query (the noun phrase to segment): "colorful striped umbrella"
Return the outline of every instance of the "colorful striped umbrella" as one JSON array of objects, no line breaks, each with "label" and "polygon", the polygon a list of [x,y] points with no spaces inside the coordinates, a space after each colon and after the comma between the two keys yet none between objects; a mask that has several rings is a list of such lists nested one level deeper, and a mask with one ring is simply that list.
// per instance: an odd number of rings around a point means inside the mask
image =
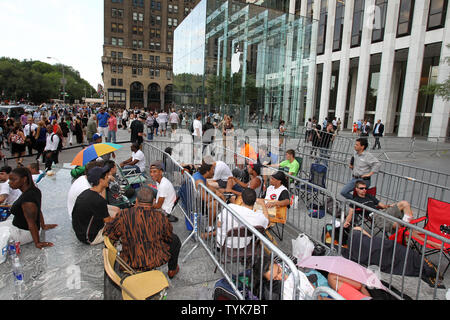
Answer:
[{"label": "colorful striped umbrella", "polygon": [[85,166],[89,162],[96,159],[101,156],[115,151],[123,147],[117,144],[109,143],[96,143],[98,144],[93,144],[79,152],[70,165]]}]

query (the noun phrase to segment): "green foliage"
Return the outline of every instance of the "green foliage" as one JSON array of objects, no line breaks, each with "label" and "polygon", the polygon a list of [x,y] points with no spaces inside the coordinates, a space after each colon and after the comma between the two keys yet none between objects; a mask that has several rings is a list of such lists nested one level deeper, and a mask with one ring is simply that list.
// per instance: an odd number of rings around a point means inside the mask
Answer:
[{"label": "green foliage", "polygon": [[[426,95],[435,95],[440,97],[445,101],[450,101],[450,74],[444,83],[436,83],[423,86],[420,88],[420,92]],[[445,61],[450,65],[450,57],[445,57]],[[450,44],[448,44],[447,47],[450,48]]]},{"label": "green foliage", "polygon": [[[15,59],[0,57],[0,93],[5,94],[0,98],[18,101],[24,99],[37,104],[47,102],[51,99],[62,99],[63,86],[61,83],[63,65],[52,65],[39,61],[27,61],[29,60],[20,61]],[[95,89],[85,80],[81,78],[79,72],[68,66],[64,66],[64,76],[67,82],[65,90],[68,96],[66,96],[66,102],[72,103],[76,100],[81,100],[85,93],[95,92],[94,98],[98,96]]]}]

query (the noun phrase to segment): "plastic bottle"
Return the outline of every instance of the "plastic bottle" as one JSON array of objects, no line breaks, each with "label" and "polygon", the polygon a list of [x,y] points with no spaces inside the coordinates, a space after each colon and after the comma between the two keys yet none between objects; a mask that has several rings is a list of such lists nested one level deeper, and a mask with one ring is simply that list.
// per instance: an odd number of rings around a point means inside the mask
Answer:
[{"label": "plastic bottle", "polygon": [[23,299],[23,288],[24,284],[23,273],[23,269],[18,256],[15,256],[13,262],[12,268],[13,268],[14,283],[15,299],[19,300]]},{"label": "plastic bottle", "polygon": [[11,262],[12,263],[13,263],[16,256],[17,256],[16,252],[15,241],[14,239],[10,238],[8,242],[8,254],[10,258]]}]

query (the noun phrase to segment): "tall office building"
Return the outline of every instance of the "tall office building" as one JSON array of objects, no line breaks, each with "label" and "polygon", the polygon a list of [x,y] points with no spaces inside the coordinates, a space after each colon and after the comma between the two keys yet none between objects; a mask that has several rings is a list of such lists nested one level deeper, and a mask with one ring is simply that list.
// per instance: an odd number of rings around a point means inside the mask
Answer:
[{"label": "tall office building", "polygon": [[304,0],[296,2],[296,11],[305,16],[309,16],[319,21],[317,28],[316,65],[310,74],[309,89],[310,102],[305,108],[306,117],[316,116],[321,121],[325,118],[341,118],[346,128],[351,128],[354,121],[367,118],[371,123],[380,119],[385,124],[386,132],[395,134],[401,137],[409,137],[417,135],[433,138],[449,136],[449,121],[450,103],[436,96],[425,95],[419,90],[422,86],[433,83],[443,83],[450,75],[450,66],[444,59],[450,56],[450,19],[448,0],[329,0]]},{"label": "tall office building", "polygon": [[173,88],[172,59],[174,30],[191,11],[200,0],[104,0],[104,39],[102,63],[103,69],[104,90],[108,107],[147,108],[151,110],[158,110],[169,107],[173,100],[172,92]]}]

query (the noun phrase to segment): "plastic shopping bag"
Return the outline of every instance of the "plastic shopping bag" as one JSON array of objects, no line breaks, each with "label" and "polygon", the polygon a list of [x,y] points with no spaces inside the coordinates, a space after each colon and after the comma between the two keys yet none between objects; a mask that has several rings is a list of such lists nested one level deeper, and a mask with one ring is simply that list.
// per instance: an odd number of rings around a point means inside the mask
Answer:
[{"label": "plastic shopping bag", "polygon": [[314,243],[309,239],[307,235],[303,234],[301,234],[294,240],[292,240],[292,252],[293,256],[297,258],[299,262],[311,256],[314,250]]}]

